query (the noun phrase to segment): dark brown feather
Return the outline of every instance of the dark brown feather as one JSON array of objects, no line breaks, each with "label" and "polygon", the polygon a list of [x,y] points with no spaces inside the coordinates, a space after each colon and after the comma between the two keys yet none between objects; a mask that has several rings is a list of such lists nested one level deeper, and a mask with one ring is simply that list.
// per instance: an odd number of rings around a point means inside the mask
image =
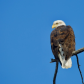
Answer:
[{"label": "dark brown feather", "polygon": [[65,58],[66,60],[73,55],[72,54],[72,53],[75,49],[75,36],[72,28],[70,27],[72,26],[60,26],[56,28],[51,32],[50,38],[51,40],[51,48],[53,53],[55,57],[55,59],[60,59],[58,57],[58,53],[60,53],[59,50],[59,44],[61,44],[63,49]]}]

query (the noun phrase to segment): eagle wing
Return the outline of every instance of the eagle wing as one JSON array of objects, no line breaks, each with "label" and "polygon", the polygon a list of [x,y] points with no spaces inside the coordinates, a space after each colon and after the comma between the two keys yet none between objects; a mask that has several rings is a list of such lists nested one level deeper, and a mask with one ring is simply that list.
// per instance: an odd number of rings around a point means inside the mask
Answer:
[{"label": "eagle wing", "polygon": [[70,27],[72,26],[60,26],[58,27],[52,31],[50,36],[51,40],[51,48],[53,53],[55,57],[55,59],[59,59],[58,56],[59,52],[60,54],[59,48],[60,48],[59,44],[63,45],[62,46],[62,51],[64,52],[63,56],[65,56],[65,60],[66,60],[73,55],[72,54],[72,53],[75,49],[75,36],[72,28]]}]

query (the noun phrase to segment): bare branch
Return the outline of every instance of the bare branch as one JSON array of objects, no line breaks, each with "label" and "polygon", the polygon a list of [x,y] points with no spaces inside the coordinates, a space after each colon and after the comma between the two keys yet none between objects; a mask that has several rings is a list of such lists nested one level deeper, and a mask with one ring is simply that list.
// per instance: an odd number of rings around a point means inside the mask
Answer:
[{"label": "bare branch", "polygon": [[82,82],[82,84],[84,84],[83,82],[83,78],[81,70],[80,71],[79,60],[77,55],[76,53],[77,62],[78,68],[81,76]]},{"label": "bare branch", "polygon": [[53,80],[53,84],[55,84],[57,74],[58,70],[58,60],[56,63],[56,67]]},{"label": "bare branch", "polygon": [[[72,52],[72,56],[80,53],[84,51],[84,47],[80,49]],[[49,63],[56,62],[58,61],[55,59],[51,59],[51,62]]]},{"label": "bare branch", "polygon": [[72,56],[80,53],[84,51],[84,47],[76,51],[74,51],[72,52]]}]

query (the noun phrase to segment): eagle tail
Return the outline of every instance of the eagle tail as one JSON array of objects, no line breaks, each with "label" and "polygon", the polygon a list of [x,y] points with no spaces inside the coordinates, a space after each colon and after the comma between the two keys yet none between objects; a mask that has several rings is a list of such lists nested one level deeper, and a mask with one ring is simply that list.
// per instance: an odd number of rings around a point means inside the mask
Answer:
[{"label": "eagle tail", "polygon": [[62,68],[67,68],[65,69],[71,68],[72,64],[72,61],[70,57],[68,60],[65,60],[65,56],[63,56],[64,52],[63,53],[62,49],[63,51],[62,46],[63,45],[59,44],[59,48],[60,54],[59,52],[58,56],[62,65]]}]

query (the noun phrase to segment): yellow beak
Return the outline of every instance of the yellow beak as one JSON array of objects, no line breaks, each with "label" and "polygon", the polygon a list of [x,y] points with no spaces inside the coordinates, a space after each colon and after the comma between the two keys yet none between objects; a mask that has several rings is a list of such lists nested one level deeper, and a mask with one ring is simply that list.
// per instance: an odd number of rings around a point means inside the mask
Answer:
[{"label": "yellow beak", "polygon": [[54,23],[52,26],[52,29],[56,27],[56,25]]}]

